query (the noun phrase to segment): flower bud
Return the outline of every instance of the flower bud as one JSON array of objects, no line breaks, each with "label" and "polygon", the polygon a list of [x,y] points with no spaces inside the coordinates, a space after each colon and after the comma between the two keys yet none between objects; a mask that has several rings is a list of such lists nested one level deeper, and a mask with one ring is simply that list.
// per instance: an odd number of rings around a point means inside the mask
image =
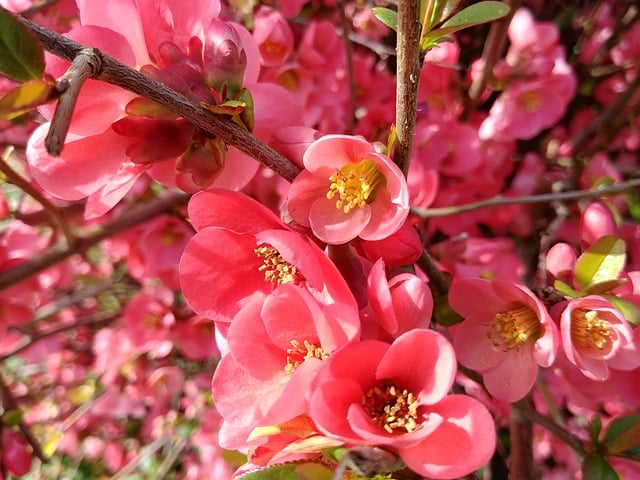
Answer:
[{"label": "flower bud", "polygon": [[247,64],[247,57],[242,44],[240,36],[231,24],[217,19],[213,19],[206,32],[203,57],[205,83],[221,94],[226,87],[226,98],[233,98],[238,90],[242,87],[244,71]]}]

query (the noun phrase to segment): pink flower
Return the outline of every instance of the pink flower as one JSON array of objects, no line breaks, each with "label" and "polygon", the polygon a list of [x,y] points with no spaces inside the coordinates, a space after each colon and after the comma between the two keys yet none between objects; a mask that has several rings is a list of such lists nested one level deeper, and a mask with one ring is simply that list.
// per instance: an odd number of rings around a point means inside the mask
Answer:
[{"label": "pink flower", "polygon": [[609,301],[602,297],[593,295],[574,299],[566,304],[560,316],[560,329],[563,349],[569,361],[578,367],[583,374],[594,380],[604,380],[608,378],[610,367],[623,370],[630,370],[640,366],[640,358],[632,329],[624,317]]},{"label": "pink flower", "polygon": [[367,279],[367,290],[371,306],[377,317],[378,323],[386,336],[392,339],[406,332],[416,328],[427,328],[430,324],[433,307],[433,298],[427,282],[410,273],[403,273],[396,275],[388,281],[385,274],[385,263],[379,259],[373,266]]},{"label": "pink flower", "polygon": [[336,304],[357,311],[357,305],[345,281],[329,258],[306,236],[290,230],[269,210],[246,195],[224,190],[210,190],[193,196],[188,207],[190,220],[197,232],[186,246],[180,264],[180,282],[185,299],[194,310],[202,316],[226,323],[230,322],[234,315],[246,305],[262,299],[279,285],[289,283],[303,286],[330,309]]},{"label": "pink flower", "polygon": [[529,392],[536,378],[539,366],[548,367],[553,363],[559,343],[557,328],[542,302],[526,287],[518,284],[500,280],[466,279],[454,279],[449,295],[449,304],[465,319],[458,325],[454,339],[454,345],[460,364],[477,371],[483,376],[485,387],[495,397],[503,401],[512,402],[519,400]]},{"label": "pink flower", "polygon": [[310,227],[315,235],[324,242],[332,244],[346,243],[357,237],[367,240],[380,240],[396,232],[404,222],[409,212],[408,188],[402,173],[389,157],[376,152],[373,146],[362,138],[344,135],[327,135],[314,142],[306,151],[303,158],[305,168],[292,183],[288,196],[288,208],[291,215],[298,223]]},{"label": "pink flower", "polygon": [[232,320],[227,336],[229,353],[223,357],[215,371],[212,386],[217,408],[227,423],[227,431],[277,424],[305,413],[305,395],[312,381],[324,360],[340,347],[359,335],[360,322],[357,313],[347,308],[328,310],[318,303],[308,291],[290,283],[277,288],[261,302],[248,303]]},{"label": "pink flower", "polygon": [[495,448],[495,436],[493,420],[486,408],[477,400],[464,395],[448,395],[456,373],[456,361],[453,348],[443,336],[432,330],[416,329],[401,335],[391,345],[377,340],[367,340],[347,345],[327,359],[312,385],[308,402],[309,415],[323,434],[351,445],[377,445],[397,452],[406,465],[420,475],[432,478],[457,478],[473,471],[489,460]]}]

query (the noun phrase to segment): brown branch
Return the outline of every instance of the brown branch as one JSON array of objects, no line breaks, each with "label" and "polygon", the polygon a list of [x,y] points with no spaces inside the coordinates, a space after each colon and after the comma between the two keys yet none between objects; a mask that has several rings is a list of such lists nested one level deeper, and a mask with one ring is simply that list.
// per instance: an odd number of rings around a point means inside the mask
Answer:
[{"label": "brown branch", "polygon": [[510,433],[509,480],[531,480],[534,478],[533,459],[533,424],[530,418],[521,413],[520,405],[525,405],[527,408],[532,409],[532,399],[528,396],[511,406]]},{"label": "brown branch", "polygon": [[354,74],[353,59],[353,49],[349,35],[350,31],[348,17],[347,19],[345,8],[345,0],[340,0],[339,5],[342,37],[344,42],[346,59],[348,83],[349,83],[349,97],[350,113],[346,128],[348,132],[352,130],[356,121],[356,90]]},{"label": "brown branch", "polygon": [[45,142],[47,150],[51,155],[58,156],[63,149],[65,140],[71,121],[75,106],[83,84],[87,80],[95,76],[99,70],[101,62],[99,56],[93,48],[87,48],[80,51],[73,61],[67,72],[56,81],[56,89],[60,94],[47,136]]},{"label": "brown branch", "polygon": [[[94,50],[101,60],[101,69],[94,78],[123,88],[157,103],[169,110],[178,114],[206,132],[220,138],[227,144],[235,147],[259,161],[290,182],[300,173],[298,168],[283,156],[256,138],[252,134],[223,115],[217,115],[200,106],[195,104],[182,95],[136,70],[97,50]],[[15,17],[36,36],[46,50],[71,62],[87,47],[21,17]]]},{"label": "brown branch", "polygon": [[77,235],[77,243],[72,247],[60,244],[53,247],[39,256],[19,264],[0,273],[0,290],[17,283],[57,263],[66,259],[72,255],[81,252],[105,239],[149,220],[178,206],[186,204],[188,195],[174,192],[151,203],[143,206],[139,206],[131,211],[106,223],[91,233],[83,235]]},{"label": "brown branch", "polygon": [[420,4],[419,0],[402,0],[398,6],[397,69],[396,108],[396,129],[397,141],[394,153],[394,162],[403,172],[406,178],[408,173],[412,150],[416,119],[418,86],[420,77],[420,47],[419,43],[421,26],[419,18]]},{"label": "brown branch", "polygon": [[423,218],[449,216],[485,208],[516,204],[523,204],[542,203],[565,200],[574,200],[584,198],[597,198],[609,195],[616,195],[632,189],[640,187],[640,179],[633,179],[628,181],[613,185],[609,187],[599,188],[595,190],[583,190],[553,193],[519,197],[507,197],[499,196],[489,199],[462,205],[449,207],[421,209],[417,208],[412,208],[412,213]]}]

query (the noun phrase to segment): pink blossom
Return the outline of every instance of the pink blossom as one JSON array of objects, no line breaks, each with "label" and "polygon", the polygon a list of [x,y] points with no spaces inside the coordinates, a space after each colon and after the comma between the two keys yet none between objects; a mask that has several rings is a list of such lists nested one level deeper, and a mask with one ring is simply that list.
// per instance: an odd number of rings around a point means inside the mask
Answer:
[{"label": "pink blossom", "polygon": [[407,217],[409,208],[408,188],[402,173],[388,157],[375,151],[374,147],[362,138],[343,135],[327,135],[314,142],[305,152],[303,160],[305,168],[295,179],[288,193],[288,207],[290,215],[299,223],[309,227],[320,240],[332,244],[345,243],[357,237],[367,240],[379,240],[396,232],[402,225]]},{"label": "pink blossom", "polygon": [[427,282],[410,273],[401,273],[387,280],[384,269],[385,263],[379,259],[372,267],[367,278],[367,290],[371,306],[377,317],[378,322],[386,337],[392,339],[415,328],[427,328],[430,324],[433,307],[433,298]]},{"label": "pink blossom", "polygon": [[288,283],[277,288],[261,302],[253,302],[248,304],[234,316],[227,334],[229,353],[224,356],[215,371],[212,384],[213,393],[216,399],[216,407],[232,429],[277,424],[305,413],[305,395],[311,382],[325,359],[340,347],[359,335],[359,318],[354,310],[337,308],[329,311],[316,301],[306,290]]},{"label": "pink blossom", "polygon": [[270,211],[246,195],[224,190],[212,190],[194,195],[189,204],[189,217],[197,232],[187,245],[180,263],[180,281],[185,299],[196,312],[205,317],[227,324],[239,310],[253,302],[260,301],[279,285],[289,282],[303,286],[328,308],[349,308],[357,311],[355,300],[343,278],[324,252],[307,237],[289,229]]},{"label": "pink blossom", "polygon": [[569,361],[578,367],[583,374],[594,380],[604,380],[609,377],[609,368],[630,370],[640,366],[640,357],[637,344],[634,340],[633,330],[620,312],[607,300],[599,296],[592,295],[574,299],[566,304],[560,315],[560,329],[563,349]]},{"label": "pink blossom", "polygon": [[449,302],[452,308],[464,318],[458,326],[454,338],[454,346],[460,363],[479,372],[483,377],[485,387],[496,398],[509,402],[517,401],[526,395],[532,387],[537,375],[539,366],[548,367],[553,363],[559,343],[557,328],[542,302],[525,286],[501,280],[465,279],[454,279],[449,295]]},{"label": "pink blossom", "polygon": [[292,52],[294,43],[294,36],[292,31],[282,13],[273,8],[263,5],[257,11],[254,18],[255,24],[253,32],[253,36],[257,45],[260,50],[262,64],[268,67],[273,67],[278,66],[284,63]]},{"label": "pink blossom", "polygon": [[396,452],[407,466],[418,474],[432,478],[457,478],[473,471],[489,460],[495,447],[494,419],[478,400],[462,395],[448,395],[456,374],[456,362],[453,348],[443,336],[431,330],[415,329],[400,336],[391,344],[375,340],[367,340],[347,345],[327,359],[312,385],[308,402],[309,415],[323,433],[348,445],[376,445]]}]

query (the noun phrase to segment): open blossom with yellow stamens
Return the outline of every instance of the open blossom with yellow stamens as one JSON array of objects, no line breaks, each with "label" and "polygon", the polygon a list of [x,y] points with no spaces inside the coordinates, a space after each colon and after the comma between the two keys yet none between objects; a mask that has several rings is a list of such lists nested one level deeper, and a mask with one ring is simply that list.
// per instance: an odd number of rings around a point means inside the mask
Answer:
[{"label": "open blossom with yellow stamens", "polygon": [[320,431],[329,438],[342,441],[346,447],[366,445],[375,445],[396,453],[410,469],[422,476],[441,479],[457,478],[472,472],[489,460],[495,448],[495,431],[492,418],[487,409],[476,399],[465,395],[449,394],[457,371],[456,357],[452,346],[443,336],[433,330],[416,328],[397,337],[391,344],[376,340],[366,340],[348,343],[328,358],[312,383],[308,396],[308,414]]},{"label": "open blossom with yellow stamens", "polygon": [[303,157],[304,169],[292,183],[288,196],[288,210],[293,219],[300,224],[309,227],[321,241],[331,244],[342,244],[359,237],[365,240],[381,240],[396,232],[403,224],[409,212],[408,188],[402,172],[387,156],[376,152],[373,146],[361,137],[342,135],[327,135],[317,140],[308,147]]},{"label": "open blossom with yellow stamens", "polygon": [[510,402],[518,401],[527,394],[535,381],[539,366],[548,367],[553,363],[559,344],[557,328],[542,302],[525,286],[501,280],[454,279],[449,295],[449,304],[464,318],[455,331],[454,345],[459,363],[480,373],[487,389],[495,398]]},{"label": "open blossom with yellow stamens", "polygon": [[565,304],[560,317],[560,329],[563,349],[569,361],[578,367],[584,375],[594,380],[606,380],[609,376],[609,368],[624,370],[630,370],[640,366],[640,357],[632,328],[621,313],[605,298],[593,295],[571,300]]}]

